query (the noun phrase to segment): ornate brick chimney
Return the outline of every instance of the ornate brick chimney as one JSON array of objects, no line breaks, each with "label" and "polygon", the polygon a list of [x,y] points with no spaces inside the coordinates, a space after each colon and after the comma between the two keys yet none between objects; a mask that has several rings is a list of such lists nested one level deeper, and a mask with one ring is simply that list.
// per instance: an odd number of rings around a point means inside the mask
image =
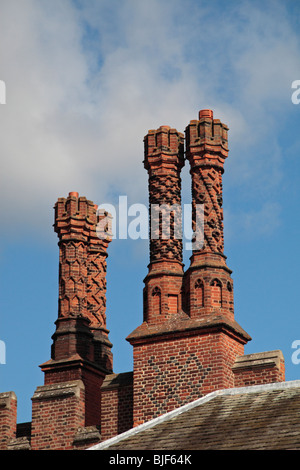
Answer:
[{"label": "ornate brick chimney", "polygon": [[[182,276],[182,243],[174,237],[175,230],[171,230],[170,235],[163,239],[162,223],[155,226],[158,230],[151,233],[149,270],[145,280],[144,297],[144,322],[126,338],[133,345],[134,367],[134,426],[215,390],[234,386],[233,365],[237,356],[243,355],[244,346],[251,337],[234,321],[233,300],[233,284],[223,251],[222,175],[224,161],[228,154],[227,141],[227,127],[218,120],[213,119],[212,111],[204,110],[199,112],[199,120],[191,121],[186,130],[186,158],[190,162],[192,183],[193,229],[195,233],[191,263],[187,271]],[[179,172],[184,163],[182,134],[163,125],[156,131],[150,131],[145,138],[145,166],[149,175],[150,222],[152,226],[153,204],[168,206],[181,204]],[[204,213],[204,224],[199,224],[197,219],[198,209]],[[173,211],[175,228],[179,218],[179,212]]]},{"label": "ornate brick chimney", "polygon": [[183,135],[168,126],[161,126],[158,130],[149,132],[144,141],[145,145],[145,156],[144,165],[148,172],[149,178],[149,208],[150,230],[150,263],[148,269],[148,274],[145,280],[144,299],[144,319],[148,325],[156,325],[164,322],[181,309],[181,292],[183,271],[182,258],[181,199],[181,185],[180,172],[184,163],[183,144]]},{"label": "ornate brick chimney", "polygon": [[[39,437],[43,432],[40,428],[48,435],[47,418],[43,414],[42,400],[49,402],[49,392],[50,388],[53,396],[59,396],[58,390],[64,390],[64,402],[67,410],[68,404],[65,398],[69,395],[66,390],[72,389],[72,393],[79,396],[77,428],[80,422],[81,426],[99,425],[101,421],[101,386],[106,375],[112,372],[113,364],[111,349],[112,345],[108,338],[108,331],[106,327],[106,267],[107,247],[111,239],[109,233],[103,232],[105,237],[101,240],[96,233],[99,218],[105,215],[97,215],[97,208],[94,203],[79,195],[75,192],[71,192],[67,198],[59,198],[55,206],[55,219],[54,228],[59,238],[59,294],[58,317],[56,321],[56,329],[52,337],[51,359],[40,366],[45,375],[45,386],[40,388],[33,398],[33,440],[35,447],[44,446],[45,442]],[[56,401],[53,397],[53,407]],[[76,409],[73,414],[76,418]],[[77,385],[73,386],[74,380]]]},{"label": "ornate brick chimney", "polygon": [[[222,175],[224,171],[224,162],[228,155],[228,128],[217,119],[213,119],[213,112],[209,110],[201,110],[199,114],[199,120],[192,120],[186,129],[186,157],[190,164],[190,171],[192,182],[192,200],[193,228],[195,235],[194,247],[189,268],[185,274],[184,290],[185,300],[185,310],[191,318],[201,318],[214,321],[218,318],[230,322],[234,322],[233,282],[231,278],[231,270],[227,267],[224,253]],[[199,224],[197,217],[203,210],[203,224]]]},{"label": "ornate brick chimney", "polygon": [[[51,368],[48,364],[41,367],[44,371],[46,383],[56,381],[65,380],[65,374],[61,374],[63,360],[66,366],[77,357],[90,362],[105,374],[112,371],[112,363],[111,344],[108,339],[108,331],[106,327],[106,267],[107,247],[110,240],[109,235],[104,239],[99,239],[96,232],[97,221],[97,207],[84,197],[78,197],[78,193],[71,192],[67,199],[61,197],[57,202],[55,208],[55,221],[54,228],[58,235],[60,252],[59,265],[59,311],[56,323],[56,330],[53,337]],[[53,370],[53,361],[60,361],[60,368]]]}]

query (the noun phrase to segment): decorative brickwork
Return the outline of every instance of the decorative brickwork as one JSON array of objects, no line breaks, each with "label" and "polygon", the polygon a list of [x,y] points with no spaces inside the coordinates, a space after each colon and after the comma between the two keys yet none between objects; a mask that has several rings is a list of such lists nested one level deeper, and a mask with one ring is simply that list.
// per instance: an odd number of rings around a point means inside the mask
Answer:
[{"label": "decorative brickwork", "polygon": [[205,252],[223,253],[224,249],[223,222],[223,214],[222,175],[224,171],[224,162],[228,155],[228,128],[217,119],[213,119],[213,112],[210,110],[203,110],[199,112],[199,120],[192,120],[186,129],[186,158],[190,162],[192,183],[193,230],[196,231],[196,208],[197,204],[204,204],[204,243],[202,248],[196,248],[196,251]]},{"label": "decorative brickwork", "polygon": [[[106,269],[107,248],[111,239],[108,232],[106,238],[100,239],[96,233],[99,217],[95,204],[84,197],[79,197],[77,193],[72,192],[67,199],[59,198],[55,206],[55,222],[54,227],[59,237],[60,257],[59,284],[59,311],[57,324],[66,324],[73,319],[80,322],[79,334],[75,334],[76,338],[82,337],[80,356],[92,360],[108,371],[112,371],[112,357],[110,351],[111,345],[108,339],[108,332],[106,328]],[[76,353],[76,349],[59,352],[57,345],[59,333],[63,333],[66,328],[58,326],[57,334],[54,338],[53,355],[58,360]],[[99,352],[98,342],[102,342],[104,353]],[[74,323],[70,331],[74,331]],[[89,341],[93,335],[93,342]],[[65,323],[63,319],[68,319]]]},{"label": "decorative brickwork", "polygon": [[[190,164],[190,170],[192,183],[193,231],[203,230],[202,238],[197,234],[199,239],[203,239],[203,245],[194,244],[194,248],[189,269],[185,273],[184,285],[185,311],[193,318],[211,315],[225,317],[232,321],[234,317],[233,282],[231,278],[231,270],[227,267],[224,252],[223,214],[222,203],[223,199],[222,190],[222,175],[224,171],[224,162],[228,155],[228,128],[217,119],[213,119],[213,113],[209,110],[201,110],[199,114],[199,120],[190,121],[186,129],[186,156]],[[204,224],[200,226],[197,222],[197,207],[203,205],[204,217]]]},{"label": "decorative brickwork", "polygon": [[149,178],[149,203],[150,237],[150,262],[148,274],[145,280],[144,297],[144,320],[149,324],[155,324],[163,322],[181,309],[181,296],[183,269],[182,260],[181,197],[181,183],[180,174],[184,161],[183,135],[168,126],[161,126],[157,131],[152,130],[144,137],[145,154],[144,165],[148,172]]},{"label": "decorative brickwork", "polygon": [[97,213],[97,205],[83,197],[79,197],[78,193],[72,192],[67,199],[59,198],[55,206],[55,222],[54,227],[59,237],[60,255],[59,286],[59,317],[82,316],[90,320],[90,327],[97,329],[102,328],[105,332],[106,324],[106,267],[107,247],[111,240],[109,233],[105,239],[100,239],[97,234],[96,229],[100,217]]},{"label": "decorative brickwork", "polygon": [[[60,256],[59,261],[59,309],[51,352],[51,359],[40,366],[45,374],[45,387],[39,389],[39,400],[34,396],[33,405],[37,411],[33,416],[33,435],[45,408],[45,410],[52,406],[51,399],[46,392],[50,386],[67,383],[71,381],[80,381],[83,385],[83,421],[79,422],[81,427],[100,426],[101,418],[101,386],[107,373],[112,373],[112,360],[111,345],[106,327],[106,267],[107,247],[110,241],[110,236],[108,232],[101,240],[96,232],[99,219],[103,215],[98,215],[96,205],[84,197],[79,197],[77,193],[70,193],[68,198],[59,198],[55,206],[55,222],[54,227],[59,237]],[[87,434],[81,433],[81,441],[87,439]],[[77,448],[81,446],[77,438]]]},{"label": "decorative brickwork", "polygon": [[211,110],[201,110],[198,120],[191,120],[185,131],[185,154],[190,166],[192,201],[193,248],[189,267],[184,271],[181,217],[181,170],[185,162],[184,149],[184,135],[168,126],[149,131],[144,140],[144,166],[148,173],[150,237],[150,261],[144,282],[142,323],[126,338],[133,346],[134,372],[114,374],[111,346],[106,325],[106,268],[107,248],[112,238],[107,227],[102,227],[108,214],[98,211],[94,203],[72,191],[67,198],[59,198],[55,206],[55,230],[59,238],[59,302],[50,360],[40,366],[44,374],[44,385],[37,388],[32,399],[32,422],[16,425],[17,411],[16,398],[13,392],[0,394],[0,449],[21,450],[83,449],[128,430],[135,426],[217,390],[238,387],[284,381],[284,360],[280,350],[244,356],[244,346],[251,338],[236,321],[234,311],[233,282],[224,253],[222,176],[224,171],[224,162],[228,155],[228,127],[214,118]]},{"label": "decorative brickwork", "polygon": [[134,426],[165,413],[215,390],[232,387],[234,383],[231,368],[236,356],[243,353],[243,346],[235,338],[225,334],[216,327],[215,331],[202,332],[197,335],[193,332],[185,331],[175,334],[141,340],[140,344],[134,344],[135,383],[134,389],[139,391],[142,398],[135,405]]},{"label": "decorative brickwork", "polygon": [[[194,237],[194,247],[190,266],[182,277],[180,269],[174,270],[173,276],[166,277],[162,275],[162,262],[157,261],[166,259],[165,241],[156,240],[150,242],[150,259],[149,272],[145,280],[144,303],[144,323],[127,337],[134,349],[134,425],[138,424],[219,388],[227,388],[233,386],[234,380],[232,369],[236,356],[243,354],[243,346],[252,338],[235,322],[233,304],[233,284],[223,251],[224,246],[222,200],[222,177],[224,161],[228,154],[227,141],[227,127],[218,120],[214,120],[210,109],[199,112],[199,121],[191,121],[186,130],[186,157],[190,163],[192,183],[192,214]],[[167,127],[162,127],[157,131],[150,131],[145,140],[145,167],[149,173],[149,203],[160,201],[167,204],[174,203],[176,193],[176,203],[180,204],[180,185],[173,182],[174,192],[167,192],[162,179],[155,186],[153,182],[165,159],[161,157],[168,148]],[[204,210],[204,238],[197,230],[203,230],[203,225],[197,221],[199,206]],[[169,246],[174,249],[169,252],[169,260],[182,260],[170,239]],[[183,164],[177,147],[177,171]],[[171,263],[165,262],[164,270],[171,269]],[[165,173],[170,170],[173,166],[164,164]],[[173,154],[175,159],[176,153],[174,147]],[[198,244],[203,237],[204,243]]]},{"label": "decorative brickwork", "polygon": [[[144,165],[148,172],[149,176],[149,202],[150,206],[149,210],[150,228],[150,263],[165,260],[177,260],[180,264],[182,260],[181,212],[181,184],[180,173],[181,169],[184,164],[184,145],[183,134],[179,133],[168,126],[161,126],[157,131],[150,130],[144,139],[145,154]],[[168,222],[170,217],[171,223]]]}]

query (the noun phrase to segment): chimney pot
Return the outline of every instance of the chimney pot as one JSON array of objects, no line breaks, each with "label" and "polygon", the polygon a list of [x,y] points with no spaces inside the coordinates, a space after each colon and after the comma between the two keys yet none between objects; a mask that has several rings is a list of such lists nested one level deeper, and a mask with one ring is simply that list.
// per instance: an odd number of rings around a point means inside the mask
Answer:
[{"label": "chimney pot", "polygon": [[213,119],[213,111],[208,109],[203,109],[205,110],[200,110],[199,113],[199,119],[207,117],[211,119]]}]

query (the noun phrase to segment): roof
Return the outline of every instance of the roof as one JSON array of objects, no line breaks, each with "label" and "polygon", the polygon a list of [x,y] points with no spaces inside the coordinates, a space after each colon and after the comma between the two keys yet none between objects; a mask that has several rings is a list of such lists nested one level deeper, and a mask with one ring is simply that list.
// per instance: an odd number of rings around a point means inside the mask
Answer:
[{"label": "roof", "polygon": [[92,447],[88,450],[222,450],[295,450],[300,449],[300,380],[287,382],[215,391],[195,401],[141,425],[113,438]]}]

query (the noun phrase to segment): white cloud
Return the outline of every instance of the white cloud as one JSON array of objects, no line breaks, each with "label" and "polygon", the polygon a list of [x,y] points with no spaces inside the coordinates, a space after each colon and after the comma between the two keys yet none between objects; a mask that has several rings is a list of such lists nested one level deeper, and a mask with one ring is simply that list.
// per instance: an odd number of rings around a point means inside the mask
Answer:
[{"label": "white cloud", "polygon": [[14,230],[15,224],[35,224],[48,231],[52,216],[52,207],[56,199],[74,190],[98,203],[108,202],[114,193],[125,194],[135,202],[147,198],[147,176],[143,166],[143,138],[148,129],[167,123],[183,132],[190,119],[195,119],[199,109],[209,107],[230,127],[231,176],[246,184],[256,183],[261,189],[265,183],[257,178],[256,165],[261,175],[271,167],[274,174],[280,174],[280,152],[276,136],[279,127],[278,113],[286,113],[290,104],[290,81],[294,80],[299,62],[299,41],[284,14],[284,6],[272,3],[272,13],[254,3],[242,2],[221,12],[219,2],[212,2],[204,7],[194,0],[138,2],[133,0],[108,2],[91,0],[86,2],[28,0],[21,3],[15,0],[2,0],[0,26],[2,60],[0,74],[7,86],[7,104],[0,108],[1,135],[0,150],[4,177],[0,189],[0,195],[7,203],[2,205],[1,216]]}]

